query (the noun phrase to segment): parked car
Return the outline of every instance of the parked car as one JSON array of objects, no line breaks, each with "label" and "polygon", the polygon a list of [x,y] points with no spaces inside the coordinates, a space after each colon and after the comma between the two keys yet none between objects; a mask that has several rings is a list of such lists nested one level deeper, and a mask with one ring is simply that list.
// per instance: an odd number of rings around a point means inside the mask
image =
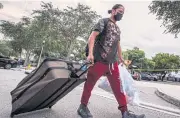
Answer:
[{"label": "parked car", "polygon": [[154,80],[153,76],[149,75],[151,74],[145,73],[141,73],[141,80],[148,80],[149,81]]},{"label": "parked car", "polygon": [[175,74],[174,79],[175,77],[175,81],[180,82],[180,73],[176,73],[178,74]]},{"label": "parked car", "polygon": [[21,60],[18,60],[19,65],[24,65],[25,60],[23,59],[19,59]]},{"label": "parked car", "polygon": [[154,81],[158,81],[159,78],[158,75],[154,74],[149,75],[152,77]]},{"label": "parked car", "polygon": [[141,76],[138,72],[134,72],[134,74],[132,74],[133,79],[139,81],[141,80]]},{"label": "parked car", "polygon": [[9,58],[10,57],[7,57],[0,55],[0,67],[2,67],[6,69],[15,68],[17,67],[17,61]]},{"label": "parked car", "polygon": [[172,72],[168,74],[166,78],[167,78],[168,81],[175,81],[175,72]]},{"label": "parked car", "polygon": [[[158,74],[154,74],[156,75],[158,80],[161,80],[161,74],[160,73],[156,73]],[[167,75],[166,73],[165,78]]]},{"label": "parked car", "polygon": [[168,81],[180,82],[180,73],[179,73],[172,72],[168,74],[167,77],[166,77]]}]

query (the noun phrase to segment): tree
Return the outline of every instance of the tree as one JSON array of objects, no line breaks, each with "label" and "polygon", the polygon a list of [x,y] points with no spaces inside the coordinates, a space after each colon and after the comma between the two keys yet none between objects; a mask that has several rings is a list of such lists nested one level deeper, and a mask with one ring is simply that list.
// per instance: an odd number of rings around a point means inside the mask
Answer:
[{"label": "tree", "polygon": [[82,40],[76,40],[76,41],[73,48],[72,55],[73,53],[73,58],[72,59],[77,61],[81,60],[85,60],[86,58],[84,48],[81,47],[84,47],[86,45],[86,41]]},{"label": "tree", "polygon": [[[61,58],[68,57],[68,59],[71,54],[74,54],[77,60],[84,58],[85,57],[81,54],[84,52],[85,45],[85,40],[87,40],[91,30],[95,22],[100,16],[96,14],[96,12],[91,10],[91,8],[87,6],[79,4],[76,8],[68,7],[66,9],[60,10],[58,8],[54,8],[52,4],[53,3],[46,3],[42,2],[41,7],[41,9],[33,11],[31,19],[27,17],[22,17],[21,21],[17,23],[6,21],[1,21],[0,28],[5,37],[8,37],[11,41],[11,45],[14,50],[20,54],[21,54],[22,50],[26,50],[26,54],[25,65],[26,65],[28,61],[31,54],[35,54],[36,59],[39,55],[41,50],[43,40],[44,42],[45,40],[44,49],[44,50],[42,54],[42,57],[50,56],[51,57],[59,57]],[[79,41],[79,39],[84,40],[84,41]]]},{"label": "tree", "polygon": [[153,60],[145,58],[145,53],[144,51],[139,49],[138,47],[134,47],[132,50],[128,50],[123,52],[123,56],[125,60],[130,60],[132,61],[130,65],[130,66],[133,65],[134,65],[141,69],[154,69],[155,65],[155,62]]},{"label": "tree", "polygon": [[[95,23],[95,22],[100,16],[94,11],[92,11],[90,7],[84,5],[78,4],[77,8],[67,7],[66,9],[60,10],[58,8],[54,8],[52,4],[53,3],[44,3],[43,1],[41,5],[42,9],[38,10],[34,10],[33,13],[34,19],[38,22],[36,22],[38,26],[39,31],[41,31],[41,39],[46,40],[46,42],[50,42],[48,44],[46,43],[45,50],[50,53],[56,51],[58,54],[57,49],[61,55],[61,56],[69,58],[75,48],[75,47],[79,48],[77,47],[79,46],[75,46],[77,39],[81,38],[87,40],[90,33],[91,29]],[[85,48],[85,45],[81,45],[81,48]],[[46,48],[49,47],[49,49]]]},{"label": "tree", "polygon": [[3,4],[1,2],[0,4],[0,9],[4,8],[3,7]]},{"label": "tree", "polygon": [[166,1],[151,1],[153,2],[149,5],[150,13],[157,15],[156,16],[157,20],[161,20],[163,21],[162,25],[165,26],[166,30],[163,32],[167,33],[171,33],[176,35],[175,36],[180,33],[180,1],[176,1],[168,0]]},{"label": "tree", "polygon": [[153,61],[155,62],[155,69],[178,69],[180,64],[180,57],[176,55],[172,54],[164,53],[159,53],[154,56],[156,57],[153,57]]},{"label": "tree", "polygon": [[144,58],[143,64],[142,68],[145,69],[154,69],[155,67],[155,62],[154,61],[150,59]]},{"label": "tree", "polygon": [[142,64],[144,60],[145,56],[145,52],[144,51],[139,49],[140,48],[135,47],[131,50],[128,50],[124,52],[124,56],[125,54],[127,59],[132,61],[132,63],[130,64],[140,67],[138,68],[142,68]]},{"label": "tree", "polygon": [[6,21],[1,21],[1,26],[0,24],[1,30],[0,29],[1,33],[3,33],[5,37],[7,37],[11,39],[10,43],[12,48],[15,52],[19,52],[20,54],[22,51],[22,41],[23,43],[22,39],[24,34],[23,31],[25,30],[21,28],[23,28],[21,24],[19,23],[16,24],[12,22]]},{"label": "tree", "polygon": [[40,54],[40,50],[41,44],[41,42],[45,41],[46,42],[44,47],[44,51],[42,55],[44,55],[41,57],[47,56],[51,56],[55,57],[60,56],[64,57],[65,56],[64,52],[66,51],[65,46],[67,41],[65,41],[65,37],[62,36],[60,29],[61,29],[59,26],[60,22],[59,18],[61,18],[61,12],[58,8],[54,8],[52,4],[53,3],[46,3],[42,2],[40,10],[34,10],[32,14],[33,15],[33,19],[34,21],[32,22],[35,27],[36,27],[35,37],[39,39],[35,41],[38,43],[36,44],[40,44],[40,45],[37,45],[38,48],[34,50],[34,52],[37,56]]},{"label": "tree", "polygon": [[15,51],[14,52],[11,46],[9,41],[1,40],[0,41],[0,55],[3,55],[7,57],[13,56],[17,56],[17,52],[16,54]]},{"label": "tree", "polygon": [[[60,19],[61,23],[60,24],[62,34],[65,38],[68,43],[67,42],[66,48],[68,52],[67,53],[67,57],[68,59],[74,47],[75,43],[78,38],[83,38],[81,39],[87,40],[89,35],[90,35],[91,30],[95,23],[98,18],[100,18],[100,16],[94,11],[92,11],[90,7],[85,5],[79,4],[78,4],[76,8],[68,7],[62,11],[62,17]],[[85,49],[85,45],[81,45],[83,46],[81,48]]]},{"label": "tree", "polygon": [[[153,61],[155,62],[155,69],[179,69],[180,61],[180,57],[176,55],[172,54],[164,53],[159,53],[154,56],[156,57],[153,57]],[[160,71],[161,75],[161,76],[162,82],[164,78],[167,73],[167,71]]]},{"label": "tree", "polygon": [[16,23],[7,21],[1,21],[1,26],[0,24],[1,29],[1,33],[3,33],[6,38],[7,36],[10,40],[10,43],[12,48],[15,52],[19,53],[20,58],[21,56],[22,50],[25,50],[26,52],[26,57],[24,65],[25,64],[26,66],[29,60],[30,54],[31,53],[35,46],[34,30],[31,26],[30,19],[27,17],[23,17],[20,22]]}]

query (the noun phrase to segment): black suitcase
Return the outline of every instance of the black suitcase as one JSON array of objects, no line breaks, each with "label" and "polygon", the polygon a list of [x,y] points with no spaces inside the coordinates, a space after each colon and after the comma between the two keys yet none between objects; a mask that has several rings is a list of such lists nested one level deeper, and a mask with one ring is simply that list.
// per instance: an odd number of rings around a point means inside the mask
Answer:
[{"label": "black suitcase", "polygon": [[62,98],[77,86],[85,81],[86,81],[86,79],[85,74],[87,70],[86,68],[83,72],[81,69],[89,63],[83,64],[85,65],[80,66],[80,64],[62,60],[56,59],[45,59],[41,64],[35,71],[31,73],[22,80],[12,92],[11,90],[12,102],[12,106],[11,117],[12,117],[19,114],[29,112],[46,108],[51,108],[56,102]]}]

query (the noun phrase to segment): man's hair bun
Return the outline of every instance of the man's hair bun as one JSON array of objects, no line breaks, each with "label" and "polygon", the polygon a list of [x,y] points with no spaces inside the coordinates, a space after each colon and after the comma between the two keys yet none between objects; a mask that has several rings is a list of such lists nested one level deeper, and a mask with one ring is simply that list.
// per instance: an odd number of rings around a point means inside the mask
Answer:
[{"label": "man's hair bun", "polygon": [[[113,6],[112,9],[116,10],[117,9],[121,7],[123,7],[123,5],[119,4],[117,4]],[[112,10],[108,10],[108,13],[111,14],[112,12]]]},{"label": "man's hair bun", "polygon": [[108,13],[111,14],[112,12],[112,10],[108,10]]}]

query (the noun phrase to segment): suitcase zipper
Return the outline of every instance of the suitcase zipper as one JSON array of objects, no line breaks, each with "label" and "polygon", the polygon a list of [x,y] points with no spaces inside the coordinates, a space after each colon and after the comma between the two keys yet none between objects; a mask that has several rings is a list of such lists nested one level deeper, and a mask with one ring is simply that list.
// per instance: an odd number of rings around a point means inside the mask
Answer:
[{"label": "suitcase zipper", "polygon": [[[62,61],[64,60],[56,59],[50,59],[48,58],[44,60],[43,63],[40,64],[40,65],[35,71],[31,76],[30,74],[30,78],[34,76],[37,72],[40,67],[41,69],[41,67],[43,64],[44,63],[48,61]],[[17,85],[17,86],[12,92],[11,90],[11,95],[12,95],[14,91],[18,89],[20,87],[22,87],[20,86],[24,84],[30,80],[31,79],[29,79],[27,80],[22,83],[21,84],[21,85]],[[15,97],[15,99],[16,99],[16,98]]]},{"label": "suitcase zipper", "polygon": [[[74,85],[72,84],[74,84],[79,80],[77,79],[65,90],[61,92],[63,93],[61,93],[56,97],[54,98],[56,99],[51,100],[47,105],[46,104],[44,108],[48,107],[49,105],[55,101],[64,93],[68,90],[70,90],[68,89]],[[58,91],[56,91],[49,97],[45,100],[39,105],[34,109],[37,110],[39,106],[40,107],[42,105],[54,95],[67,84],[70,80],[69,78],[68,82],[66,82],[63,86],[58,89],[56,90]]]},{"label": "suitcase zipper", "polygon": [[25,89],[14,99],[12,100],[12,104],[13,103],[17,100],[30,88],[45,77],[43,76],[47,76],[46,75],[50,70],[55,69],[65,69],[69,70],[67,68],[63,67],[51,67],[53,68],[48,68],[45,72],[40,78],[41,79],[39,79],[35,81]]},{"label": "suitcase zipper", "polygon": [[[21,84],[22,85],[29,81],[31,79],[28,79],[19,85],[17,85],[17,86],[12,92],[11,90],[11,95],[12,95],[14,91],[18,89],[20,86],[21,88]],[[42,65],[42,64],[34,71],[36,72],[32,73],[33,74],[28,77],[30,78],[31,78],[36,74],[38,70]],[[26,76],[27,78],[28,76],[29,75]]]},{"label": "suitcase zipper", "polygon": [[66,78],[69,80],[66,82],[59,88],[54,92],[51,94],[53,95],[51,95],[41,103],[35,108],[35,110],[42,105],[48,100],[52,97],[60,90],[69,82],[70,82],[70,79]]}]

